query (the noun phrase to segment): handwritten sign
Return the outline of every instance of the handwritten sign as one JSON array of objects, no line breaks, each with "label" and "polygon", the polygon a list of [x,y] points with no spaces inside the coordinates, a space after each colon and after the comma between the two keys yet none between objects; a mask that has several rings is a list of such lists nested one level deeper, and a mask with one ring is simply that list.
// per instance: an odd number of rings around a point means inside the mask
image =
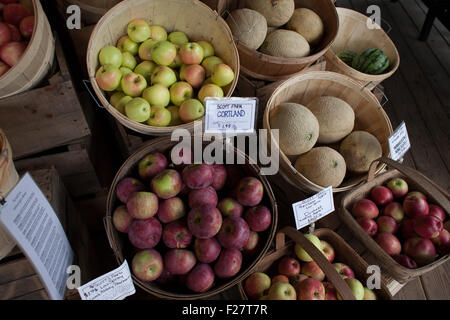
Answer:
[{"label": "handwritten sign", "polygon": [[411,146],[405,122],[402,122],[400,125],[389,138],[389,145],[391,157],[392,160],[397,161],[402,158],[405,154],[410,148]]},{"label": "handwritten sign", "polygon": [[303,228],[319,220],[327,215],[331,213],[335,210],[333,196],[332,187],[329,187],[311,197],[302,201],[295,203],[292,205],[295,217],[296,226],[298,230]]},{"label": "handwritten sign", "polygon": [[78,288],[78,291],[82,300],[122,300],[127,297],[134,294],[136,291],[131,276],[130,270],[126,259],[123,264],[118,268],[100,277],[95,279],[84,285]]}]

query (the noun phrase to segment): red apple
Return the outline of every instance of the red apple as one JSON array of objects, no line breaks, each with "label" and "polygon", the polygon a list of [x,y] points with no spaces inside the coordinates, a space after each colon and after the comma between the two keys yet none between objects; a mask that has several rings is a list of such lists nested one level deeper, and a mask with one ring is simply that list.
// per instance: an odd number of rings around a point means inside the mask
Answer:
[{"label": "red apple", "polygon": [[127,209],[126,206],[122,205],[117,208],[116,209],[113,214],[113,223],[115,228],[120,232],[124,233],[128,233],[130,227],[132,222],[133,222],[133,217],[129,214]]},{"label": "red apple", "polygon": [[273,286],[276,283],[280,282],[289,283],[289,278],[287,276],[283,275],[278,275],[274,277],[273,276],[271,283]]},{"label": "red apple", "polygon": [[20,23],[19,28],[22,35],[25,39],[30,39],[32,36],[34,30],[35,24],[35,17],[33,16],[29,16],[22,19],[22,21]]},{"label": "red apple", "polygon": [[211,267],[207,264],[197,264],[189,273],[186,279],[186,286],[191,290],[197,293],[205,292],[211,288],[214,282],[215,276],[213,271]]},{"label": "red apple", "polygon": [[186,248],[191,243],[192,239],[192,235],[189,231],[185,222],[178,220],[168,224],[164,227],[162,236],[163,242],[167,247],[172,249],[176,248],[181,249]]},{"label": "red apple", "polygon": [[6,63],[10,66],[12,67],[18,63],[23,55],[27,47],[27,43],[25,42],[9,42],[0,48],[0,58]]},{"label": "red apple", "polygon": [[331,244],[324,240],[321,240],[322,251],[329,262],[331,263],[334,261],[335,255],[335,251]]},{"label": "red apple", "polygon": [[213,164],[214,174],[212,186],[216,191],[221,190],[225,185],[227,178],[227,172],[225,166],[220,164],[215,164],[214,166]]},{"label": "red apple", "polygon": [[244,285],[244,289],[246,293],[250,299],[258,299],[268,290],[273,282],[266,273],[259,272],[254,273],[246,279]]},{"label": "red apple", "polygon": [[270,227],[272,220],[272,216],[270,211],[267,207],[263,206],[257,206],[251,208],[246,211],[244,216],[249,226],[252,231],[261,232],[266,230]]},{"label": "red apple", "polygon": [[400,178],[396,178],[389,181],[386,186],[390,189],[393,194],[394,198],[401,198],[407,194],[408,192],[408,185],[406,181],[404,179]]},{"label": "red apple", "polygon": [[12,37],[11,30],[7,24],[3,22],[0,22],[0,47],[12,41]]},{"label": "red apple", "polygon": [[209,205],[215,207],[217,206],[218,202],[218,196],[216,190],[211,186],[210,186],[203,189],[195,189],[190,191],[188,196],[188,200],[190,208],[194,208],[198,206],[205,205]]},{"label": "red apple", "polygon": [[281,259],[281,260],[278,265],[278,271],[281,275],[290,276],[294,276],[300,273],[301,269],[300,263],[297,259],[290,257],[286,256]]},{"label": "red apple", "polygon": [[249,238],[250,232],[249,226],[245,220],[239,217],[231,217],[224,219],[221,228],[217,236],[219,242],[224,248],[231,249],[236,249],[241,250],[247,243]]},{"label": "red apple", "polygon": [[244,206],[249,206],[251,207],[256,206],[262,201],[264,193],[264,189],[262,184],[257,178],[251,177],[246,177],[241,180],[237,188],[237,200]]},{"label": "red apple", "polygon": [[378,232],[378,226],[376,222],[372,219],[366,217],[362,217],[357,219],[358,224],[364,229],[364,231],[372,237],[374,237]]},{"label": "red apple", "polygon": [[185,167],[182,172],[183,182],[191,189],[203,189],[213,184],[214,178],[214,170],[212,166],[207,164],[192,164]]},{"label": "red apple", "polygon": [[0,77],[7,72],[10,68],[10,66],[1,61],[0,62]]},{"label": "red apple", "polygon": [[414,220],[414,231],[421,237],[430,239],[438,236],[439,234],[443,229],[443,222],[438,218],[434,216],[426,215],[427,216],[422,216]]},{"label": "red apple", "polygon": [[185,216],[186,214],[185,206],[182,200],[178,197],[174,197],[160,202],[157,214],[159,220],[163,223],[168,223],[179,219]]},{"label": "red apple", "polygon": [[376,204],[372,201],[368,199],[359,199],[353,206],[351,210],[352,213],[355,218],[360,218],[364,217],[372,219],[375,219],[379,214],[379,210]]},{"label": "red apple", "polygon": [[392,256],[393,259],[401,265],[407,268],[411,269],[415,269],[418,267],[416,262],[412,259],[409,257],[405,255],[399,254],[400,255],[396,255]]},{"label": "red apple", "polygon": [[131,194],[128,199],[126,206],[129,213],[134,219],[147,219],[154,216],[158,210],[158,199],[156,195],[150,192],[144,192],[136,192]]},{"label": "red apple", "polygon": [[116,195],[119,200],[124,203],[127,203],[129,197],[132,193],[141,191],[145,190],[145,187],[143,183],[136,179],[132,178],[124,178],[117,184],[116,191]]},{"label": "red apple", "polygon": [[144,180],[149,181],[154,177],[160,173],[165,170],[168,164],[167,159],[162,153],[157,152],[146,155],[143,159],[139,161],[138,166],[138,171],[140,178]]},{"label": "red apple", "polygon": [[342,277],[353,278],[355,277],[355,275],[352,269],[347,265],[343,263],[334,263],[333,265],[336,270]]},{"label": "red apple", "polygon": [[397,237],[390,233],[378,233],[375,238],[375,240],[380,247],[388,254],[392,256],[398,254],[400,254],[401,250],[402,249],[401,244]]},{"label": "red apple", "polygon": [[325,278],[325,274],[317,264],[316,262],[312,261],[303,264],[301,272],[311,278],[316,279],[320,281],[323,281]]},{"label": "red apple", "polygon": [[148,249],[139,252],[134,255],[131,265],[131,269],[134,275],[139,279],[146,282],[155,280],[159,278],[163,271],[163,263],[161,255],[156,250],[152,249]]},{"label": "red apple", "polygon": [[411,192],[409,193],[408,193],[404,200],[403,205],[404,210],[406,215],[410,218],[414,219],[429,214],[429,207],[425,197],[422,193],[418,192]]},{"label": "red apple", "polygon": [[381,216],[376,220],[378,227],[378,232],[383,233],[388,233],[395,234],[398,230],[398,225],[395,219],[389,216]]},{"label": "red apple", "polygon": [[429,206],[429,215],[434,216],[435,216],[440,219],[440,220],[444,222],[446,218],[446,214],[444,210],[439,206],[432,204],[430,205]]},{"label": "red apple", "polygon": [[426,239],[418,237],[414,238],[411,238],[406,241],[404,245],[404,250],[405,254],[414,259],[419,267],[426,265],[434,261],[436,257],[436,249],[434,245],[430,239]]},{"label": "red apple", "polygon": [[400,228],[401,230],[401,234],[404,239],[412,238],[414,237],[418,237],[417,233],[414,230],[414,220],[412,219],[406,219],[404,220],[403,220]]},{"label": "red apple", "polygon": [[395,219],[397,223],[400,223],[403,219],[405,215],[403,208],[403,207],[400,203],[396,202],[392,202],[385,206],[382,212],[383,216],[389,216]]},{"label": "red apple", "polygon": [[325,300],[325,288],[321,281],[315,279],[309,278],[303,281],[298,285],[297,292],[298,300]]},{"label": "red apple", "polygon": [[161,238],[162,232],[162,227],[160,223],[156,218],[150,218],[145,220],[134,220],[129,229],[128,237],[132,245],[137,248],[141,249],[145,249],[154,248],[159,242]]},{"label": "red apple", "polygon": [[378,205],[380,206],[384,206],[393,201],[393,194],[389,188],[382,186],[377,186],[371,190],[370,195],[371,199]]},{"label": "red apple", "polygon": [[450,249],[450,234],[447,230],[443,229],[439,234],[440,235],[431,239],[431,240],[437,249],[438,252],[443,255],[449,253]]},{"label": "red apple", "polygon": [[15,42],[19,42],[22,41],[22,37],[20,32],[19,29],[15,26],[11,24],[8,24],[9,27],[11,32],[11,41]]},{"label": "red apple", "polygon": [[215,207],[207,205],[194,208],[189,212],[188,217],[188,227],[192,234],[196,237],[202,239],[206,239],[214,237],[220,230],[222,225],[222,216],[218,210]]},{"label": "red apple", "polygon": [[294,276],[289,277],[289,282],[295,287],[293,288],[297,288],[299,283],[306,279],[310,278],[309,277],[303,274],[299,274]]},{"label": "red apple", "polygon": [[189,273],[196,264],[196,259],[194,254],[192,251],[185,249],[171,249],[164,255],[164,265],[168,272],[174,275],[185,275]]},{"label": "red apple", "polygon": [[13,3],[11,4],[7,4],[3,9],[3,18],[5,22],[13,25],[18,26],[22,20],[23,19],[28,16],[31,16],[32,14],[30,10],[24,6],[20,4]]},{"label": "red apple", "polygon": [[260,240],[258,233],[253,231],[250,231],[249,237],[247,243],[243,248],[243,251],[245,254],[250,256],[256,254],[259,248],[259,238]]},{"label": "red apple", "polygon": [[220,278],[230,278],[236,275],[240,271],[242,264],[242,255],[240,251],[236,249],[223,249],[214,267],[215,274]]},{"label": "red apple", "polygon": [[325,300],[338,300],[337,295],[337,291],[331,282],[323,282],[323,283],[325,290]]},{"label": "red apple", "polygon": [[198,260],[203,263],[210,263],[214,261],[218,258],[221,251],[221,247],[219,243],[215,238],[204,239],[200,239],[196,238],[194,242],[194,251]]},{"label": "red apple", "polygon": [[243,207],[239,202],[232,198],[229,197],[221,199],[217,206],[217,207],[220,211],[224,217],[233,217],[231,216],[241,217],[243,212]]}]

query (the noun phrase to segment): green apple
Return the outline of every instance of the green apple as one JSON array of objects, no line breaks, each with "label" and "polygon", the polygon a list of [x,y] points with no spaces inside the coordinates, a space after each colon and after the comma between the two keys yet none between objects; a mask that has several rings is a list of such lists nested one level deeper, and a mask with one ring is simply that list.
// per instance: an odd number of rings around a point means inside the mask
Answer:
[{"label": "green apple", "polygon": [[128,52],[123,52],[122,55],[123,57],[121,66],[124,67],[128,68],[132,70],[135,69],[137,63],[135,57],[131,54]]},{"label": "green apple", "polygon": [[203,82],[203,86],[207,85],[208,84],[214,84],[211,79],[211,77],[210,77],[206,78],[207,79]]},{"label": "green apple", "polygon": [[271,300],[297,300],[297,296],[295,288],[290,284],[285,282],[278,282],[271,286],[268,293],[268,299]]},{"label": "green apple", "polygon": [[198,41],[197,43],[203,48],[204,54],[204,58],[211,57],[209,56],[214,56],[215,51],[214,48],[209,42],[205,41]]},{"label": "green apple", "polygon": [[377,296],[373,290],[369,289],[366,287],[364,287],[364,295],[363,300],[377,300]]},{"label": "green apple", "polygon": [[120,112],[125,115],[125,107],[127,103],[133,99],[132,97],[128,96],[124,96],[118,103],[116,107],[116,109]]},{"label": "green apple", "polygon": [[[357,300],[363,300],[365,292],[364,287],[360,281],[356,279],[352,278],[347,278],[343,280],[348,284],[356,299]],[[337,296],[338,300],[342,300],[342,298],[338,291]]]},{"label": "green apple", "polygon": [[177,77],[173,69],[170,68],[166,66],[157,66],[151,76],[151,81],[152,85],[159,83],[167,87],[168,88],[177,81]]},{"label": "green apple", "polygon": [[174,69],[178,68],[182,66],[182,62],[178,52],[177,53],[177,54],[175,58],[171,64],[169,65],[168,66],[173,69]]},{"label": "green apple", "polygon": [[181,104],[179,111],[180,117],[182,121],[186,123],[194,121],[203,117],[205,113],[205,109],[203,105],[199,100],[195,99],[188,99]]},{"label": "green apple", "polygon": [[128,24],[127,29],[127,33],[130,39],[135,42],[138,43],[144,42],[145,40],[149,39],[151,34],[150,27],[147,22],[141,19],[135,19]]},{"label": "green apple", "polygon": [[234,80],[235,75],[233,70],[228,65],[221,63],[214,66],[213,72],[211,76],[211,81],[212,79],[213,83],[221,87],[227,86],[229,84]]},{"label": "green apple", "polygon": [[125,75],[133,72],[134,71],[127,67],[120,67],[120,70],[122,74],[122,76],[126,76]]},{"label": "green apple", "polygon": [[206,76],[209,77],[212,75],[215,65],[223,63],[223,60],[220,58],[216,56],[212,56],[205,58],[202,63],[202,66],[205,68],[206,72]]},{"label": "green apple", "polygon": [[149,87],[144,90],[142,96],[152,107],[154,106],[158,106],[165,107],[169,104],[170,100],[170,93],[168,88],[161,84],[156,84],[154,85]]},{"label": "green apple", "polygon": [[124,52],[128,52],[133,55],[137,55],[139,46],[136,42],[132,41],[127,35],[123,36],[118,40],[116,47],[123,53]]},{"label": "green apple", "polygon": [[201,64],[203,60],[204,56],[204,52],[202,47],[197,43],[193,42],[189,42],[181,46],[179,51],[180,57],[183,63],[187,65],[197,64]]},{"label": "green apple", "polygon": [[137,73],[134,72],[129,74],[124,75],[121,81],[121,86],[124,93],[132,97],[139,97],[147,86],[147,82],[143,76]]},{"label": "green apple", "polygon": [[198,98],[205,106],[205,99],[208,97],[215,97],[219,98],[224,97],[224,93],[221,87],[218,86],[214,84],[205,84],[207,85],[203,85],[198,94]]},{"label": "green apple", "polygon": [[134,121],[142,123],[148,120],[150,116],[150,108],[151,110],[149,103],[144,99],[139,97],[131,100],[125,105],[125,113],[128,118]]},{"label": "green apple", "polygon": [[[302,261],[306,262],[310,262],[313,261],[309,254],[303,249],[300,245],[296,244],[294,249],[295,249],[296,256]],[[320,239],[316,236],[312,234],[305,234],[304,236],[316,247],[320,250],[322,250],[321,243]]]},{"label": "green apple", "polygon": [[175,32],[171,32],[168,36],[168,40],[173,43],[179,46],[180,47],[185,44],[189,42],[189,40],[185,33],[184,33],[180,31],[173,31]]},{"label": "green apple", "polygon": [[150,38],[156,41],[162,41],[167,40],[167,34],[166,30],[162,27],[160,26],[154,25],[150,27]]},{"label": "green apple", "polygon": [[119,102],[122,98],[126,96],[123,92],[115,92],[110,98],[110,103],[113,107],[117,108],[117,106]]},{"label": "green apple", "polygon": [[168,126],[171,120],[171,115],[170,111],[163,107],[159,106],[152,106],[151,108],[150,117],[147,122],[148,125],[153,126],[160,127],[164,127]]},{"label": "green apple", "polygon": [[177,126],[182,124],[183,123],[179,115],[179,107],[175,106],[169,106],[166,108],[171,114],[171,120],[168,126]]},{"label": "green apple", "polygon": [[108,46],[101,49],[99,55],[99,61],[102,66],[108,65],[112,65],[117,67],[120,68],[122,64],[122,52],[117,48],[113,46]]},{"label": "green apple", "polygon": [[140,44],[138,52],[139,57],[141,60],[148,61],[152,60],[151,50],[153,46],[158,42],[152,39],[149,39]]},{"label": "green apple", "polygon": [[157,66],[153,61],[144,61],[140,63],[139,63],[134,70],[134,72],[139,74],[143,76],[149,84],[150,82],[151,84],[151,76]]},{"label": "green apple", "polygon": [[159,65],[163,66],[167,66],[171,64],[173,62],[177,55],[177,50],[176,46],[172,43],[168,41],[158,41],[151,49],[151,56],[153,61]]},{"label": "green apple", "polygon": [[189,83],[182,81],[173,84],[170,88],[170,95],[171,101],[175,106],[179,106],[185,101],[192,98],[194,94],[194,91],[192,87]]},{"label": "green apple", "polygon": [[118,67],[111,65],[106,65],[99,68],[96,73],[96,79],[97,83],[102,90],[107,91],[114,91],[121,85],[122,74]]}]

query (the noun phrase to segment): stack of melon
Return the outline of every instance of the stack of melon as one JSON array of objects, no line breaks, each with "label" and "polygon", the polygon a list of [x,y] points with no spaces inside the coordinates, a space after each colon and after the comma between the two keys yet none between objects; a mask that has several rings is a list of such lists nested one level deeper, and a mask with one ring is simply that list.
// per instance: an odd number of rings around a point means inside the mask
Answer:
[{"label": "stack of melon", "polygon": [[305,106],[297,103],[283,103],[272,109],[269,115],[271,129],[279,129],[279,147],[286,156],[291,157],[295,160],[295,169],[310,181],[322,187],[339,187],[343,182],[346,175],[367,173],[372,162],[382,156],[382,146],[375,136],[365,131],[354,131],[355,123],[355,114],[353,108],[344,100],[330,96],[318,96]]},{"label": "stack of melon", "polygon": [[302,58],[310,55],[320,43],[324,35],[324,25],[318,14],[307,8],[295,8],[295,4],[294,0],[280,0],[276,1],[268,0],[244,0],[244,8],[232,11],[226,20],[235,38],[250,48],[271,56],[286,58]]},{"label": "stack of melon", "polygon": [[361,72],[368,74],[374,75],[378,75],[386,72],[390,64],[389,59],[385,53],[381,50],[376,48],[370,48],[363,51],[359,54],[353,51],[349,50],[345,50],[336,55],[344,62],[349,66]]}]

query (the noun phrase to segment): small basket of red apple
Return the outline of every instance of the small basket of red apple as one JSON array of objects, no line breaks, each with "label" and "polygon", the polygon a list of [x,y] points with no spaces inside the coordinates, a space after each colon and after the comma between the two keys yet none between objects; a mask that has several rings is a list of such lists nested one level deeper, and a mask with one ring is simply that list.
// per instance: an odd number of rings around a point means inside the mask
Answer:
[{"label": "small basket of red apple", "polygon": [[[109,191],[105,226],[109,242],[119,264],[128,261],[135,284],[154,296],[169,299],[198,299],[213,296],[232,287],[249,274],[266,253],[274,237],[277,225],[277,208],[271,188],[265,176],[260,175],[260,169],[249,162],[249,158],[238,149],[230,148],[234,156],[244,157],[246,164],[238,165],[209,164],[203,163],[191,164],[194,157],[190,146],[181,147],[169,138],[160,138],[151,141],[133,154],[118,171]],[[224,151],[224,158],[231,156]]]},{"label": "small basket of red apple", "polygon": [[[353,232],[358,239],[377,257],[381,267],[396,280],[402,283],[406,282],[431,270],[448,260],[450,249],[450,222],[449,218],[450,206],[449,196],[444,190],[422,174],[412,169],[387,158],[381,158],[373,163],[369,172],[367,183],[357,188],[345,196],[342,200],[339,212],[341,218]],[[385,162],[391,169],[375,178],[373,169],[378,161]]]},{"label": "small basket of red apple", "polygon": [[[370,285],[368,280],[371,274],[368,269],[369,265],[337,234],[329,229],[318,229],[312,234],[303,234],[291,227],[285,227],[276,235],[276,249],[265,257],[250,276],[239,284],[239,290],[243,299],[262,300],[367,300],[390,299],[391,296],[386,286],[381,282],[379,288],[369,289]],[[285,236],[290,237],[293,241],[285,242]]]}]

